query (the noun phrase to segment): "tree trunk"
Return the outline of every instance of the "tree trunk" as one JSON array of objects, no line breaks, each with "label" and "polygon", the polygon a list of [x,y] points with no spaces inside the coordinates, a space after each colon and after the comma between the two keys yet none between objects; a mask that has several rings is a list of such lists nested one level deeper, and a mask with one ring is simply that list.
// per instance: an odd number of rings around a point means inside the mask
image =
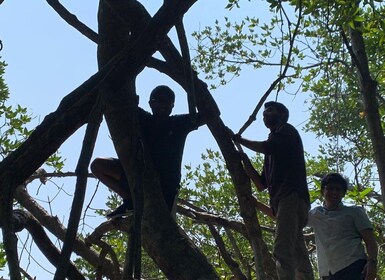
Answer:
[{"label": "tree trunk", "polygon": [[[133,187],[136,183],[138,178],[134,171],[140,164],[142,155],[138,155],[138,147],[141,142],[144,146],[144,159],[146,163],[142,184],[144,192],[144,208],[142,230],[143,246],[159,267],[169,279],[219,279],[214,270],[205,257],[195,245],[190,242],[187,236],[181,234],[180,230],[170,215],[164,202],[157,174],[151,163],[151,159],[146,148],[146,143],[142,143],[138,129],[137,100],[133,84],[136,76],[140,71],[139,67],[136,72],[123,72],[116,76],[104,87],[101,93],[106,101],[106,108],[105,115],[108,127],[118,155],[124,168],[130,185],[131,193],[135,193]],[[138,47],[137,42],[141,40],[142,36],[137,37],[137,30],[130,28],[128,22],[119,20],[129,15],[130,3],[135,5],[136,1],[127,2],[101,1],[99,8],[99,43],[98,50],[99,66],[103,67],[103,64],[122,50],[129,48],[134,49]],[[145,61],[156,51],[157,47],[180,16],[174,11],[178,11],[178,5],[173,6],[165,5],[146,26],[142,34],[152,34],[152,40],[146,45],[141,44],[135,55],[129,63],[137,63],[144,66]],[[164,20],[155,20],[160,16]],[[125,278],[131,275],[124,275]]]},{"label": "tree trunk", "polygon": [[377,82],[371,78],[364,41],[361,31],[358,29],[350,29],[352,56],[353,61],[357,68],[357,72],[360,90],[361,92],[367,124],[374,151],[374,155],[376,163],[380,181],[383,205],[385,205],[385,138],[381,123],[381,118],[379,112],[379,107],[377,99]]}]

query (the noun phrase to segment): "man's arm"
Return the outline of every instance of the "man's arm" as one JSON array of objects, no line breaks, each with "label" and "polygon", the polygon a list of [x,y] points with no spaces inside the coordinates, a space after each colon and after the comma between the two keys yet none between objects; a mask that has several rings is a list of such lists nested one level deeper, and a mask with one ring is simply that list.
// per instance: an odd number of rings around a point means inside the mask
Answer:
[{"label": "man's arm", "polygon": [[[195,123],[197,127],[199,127],[206,124],[207,122],[202,116],[199,112],[197,113],[193,116],[194,120]],[[191,118],[191,113],[190,116]]]},{"label": "man's arm", "polygon": [[263,142],[255,141],[244,138],[240,135],[238,134],[234,134],[232,138],[232,140],[236,143],[238,143],[256,152],[262,153],[266,153],[265,142]]},{"label": "man's arm", "polygon": [[361,236],[365,243],[368,257],[367,265],[366,263],[364,270],[366,271],[366,275],[365,280],[373,280],[376,278],[377,270],[377,260],[378,246],[374,236],[373,230],[371,229],[365,229],[360,232]]},{"label": "man's arm", "polygon": [[259,201],[258,200],[257,198],[253,196],[253,201],[256,208],[257,209],[262,212],[266,215],[273,219],[277,218],[274,215],[272,208],[267,205],[266,205]]}]

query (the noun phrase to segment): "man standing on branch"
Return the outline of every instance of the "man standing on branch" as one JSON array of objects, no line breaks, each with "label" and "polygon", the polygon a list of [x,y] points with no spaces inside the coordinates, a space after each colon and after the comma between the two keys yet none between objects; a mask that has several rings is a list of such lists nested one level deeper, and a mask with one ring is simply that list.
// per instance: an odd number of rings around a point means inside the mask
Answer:
[{"label": "man standing on branch", "polygon": [[[198,113],[194,118],[188,114],[178,115],[170,115],[174,106],[175,94],[169,87],[163,85],[157,87],[151,92],[149,103],[152,113],[147,112],[139,107],[139,123],[143,140],[148,148],[154,164],[160,178],[160,183],[165,201],[171,214],[175,219],[176,209],[176,200],[180,186],[182,158],[185,141],[189,132],[196,129],[204,123]],[[115,210],[106,216],[110,219],[126,215],[130,215],[133,211],[133,205],[129,188],[125,174],[119,160],[115,158],[96,158],[91,165],[91,169],[94,175],[103,183],[118,194],[123,198],[123,203]]]},{"label": "man standing on branch", "polygon": [[[319,274],[322,280],[375,280],[377,271],[377,255],[378,247],[374,235],[372,226],[367,215],[362,207],[354,206],[345,206],[341,201],[347,191],[348,182],[338,173],[330,173],[321,179],[321,193],[324,198],[324,204],[313,209],[309,213],[309,220],[308,225],[314,229],[316,244]],[[363,239],[365,246],[362,243]]]},{"label": "man standing on branch", "polygon": [[273,254],[276,261],[277,273],[280,280],[292,280],[296,279],[313,280],[314,277],[303,235],[303,228],[306,224],[310,206],[303,147],[301,138],[297,130],[291,125],[287,123],[289,116],[289,111],[282,103],[274,102],[266,102],[263,114],[263,120],[266,127],[271,130],[267,141],[254,141],[243,138],[238,134],[233,135],[233,141],[242,145],[254,151],[265,155],[262,175],[255,170],[246,154],[241,153],[245,170],[260,192],[268,188],[272,213],[276,219],[276,227]]}]

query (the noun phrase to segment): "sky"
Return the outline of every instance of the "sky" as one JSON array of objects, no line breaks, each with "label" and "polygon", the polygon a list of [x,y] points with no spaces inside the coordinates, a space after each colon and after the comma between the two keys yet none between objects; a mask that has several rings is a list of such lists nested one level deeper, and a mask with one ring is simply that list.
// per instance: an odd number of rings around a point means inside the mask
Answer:
[{"label": "sky", "polygon": [[[44,0],[5,0],[0,6],[0,36],[3,46],[0,56],[8,65],[4,77],[11,95],[9,104],[27,107],[33,118],[31,128],[42,122],[45,116],[56,109],[61,99],[97,72],[96,45],[62,20]],[[233,80],[230,84],[211,92],[221,111],[221,117],[227,126],[236,131],[245,123],[257,104],[261,95],[265,92],[273,81],[278,69],[262,69],[242,72],[242,77]],[[187,34],[213,24],[216,19],[223,20],[223,16],[242,18],[248,13],[259,15],[267,14],[266,3],[259,1],[243,1],[241,10],[233,11],[230,15],[224,7],[228,1],[198,1],[183,18]],[[46,186],[31,186],[30,191],[37,195],[45,196],[48,209],[57,215],[65,223],[71,206],[73,189],[75,181],[68,180]],[[149,110],[147,102],[150,91],[159,84],[165,84],[173,88],[176,94],[176,99],[173,114],[186,113],[188,108],[186,95],[181,87],[163,75],[153,70],[145,70],[138,77],[137,88],[142,108]],[[298,92],[297,96],[280,95],[278,101],[285,103],[291,113],[289,121],[301,131],[305,149],[312,154],[316,153],[318,142],[313,135],[304,133],[301,129],[308,116],[306,101],[308,97]],[[208,148],[218,151],[218,146],[206,127],[202,127],[189,135],[186,143],[183,164],[191,164],[195,166],[201,163],[201,155]],[[97,13],[98,1],[67,1],[59,1],[81,21],[97,32]],[[67,160],[63,171],[74,171],[79,155],[84,132],[82,127],[60,147],[60,154]],[[22,260],[23,265],[28,265],[28,272],[39,279],[51,279],[52,266],[36,253],[35,259]],[[94,179],[87,190],[87,204],[94,208],[106,209],[105,202],[108,193],[104,186],[97,187]],[[102,123],[93,156],[115,156],[115,152],[104,122]],[[268,131],[263,125],[259,113],[257,119],[243,134],[247,138],[262,140],[267,137]],[[158,0],[141,1],[151,14],[155,13],[163,2]],[[81,225],[87,230],[104,221],[103,217],[95,217],[91,215],[93,219],[93,223]],[[67,194],[66,198],[58,200],[56,196],[64,190]],[[189,44],[195,47],[195,42],[190,37]],[[19,250],[27,252],[29,244]],[[0,272],[0,276],[7,277],[6,271]],[[174,30],[169,35],[174,38]],[[42,267],[35,263],[42,262]]]}]

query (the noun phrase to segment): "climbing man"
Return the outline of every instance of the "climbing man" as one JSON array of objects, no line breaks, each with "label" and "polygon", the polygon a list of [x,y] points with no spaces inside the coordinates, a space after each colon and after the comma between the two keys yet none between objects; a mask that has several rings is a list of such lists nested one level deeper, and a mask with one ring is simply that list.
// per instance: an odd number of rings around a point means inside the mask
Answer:
[{"label": "climbing man", "polygon": [[241,153],[245,171],[255,184],[259,191],[268,190],[272,212],[276,219],[276,227],[273,254],[276,261],[277,276],[281,280],[292,280],[296,279],[313,280],[314,277],[303,235],[303,228],[306,224],[308,212],[310,208],[310,202],[306,176],[304,153],[301,137],[296,129],[288,123],[289,111],[281,102],[266,102],[264,106],[263,119],[265,126],[271,130],[268,139],[264,141],[254,141],[246,139],[238,134],[233,135],[233,141],[242,145],[256,152],[264,154],[264,165],[262,174],[255,170],[246,154]]},{"label": "climbing man", "polygon": [[[171,214],[175,219],[176,211],[176,205],[177,195],[180,188],[182,157],[186,138],[189,133],[204,124],[199,114],[194,117],[189,114],[175,115],[170,115],[174,106],[175,96],[174,92],[167,86],[163,85],[155,87],[150,95],[149,104],[153,114],[139,108],[139,123],[145,146],[148,148],[150,155],[160,178],[160,184],[165,201]],[[125,174],[119,160],[115,158],[96,158],[91,165],[91,169],[94,175],[104,184],[123,198],[123,204],[107,215],[107,218],[111,219],[119,216],[130,215],[133,211],[133,205],[129,188]]]}]

